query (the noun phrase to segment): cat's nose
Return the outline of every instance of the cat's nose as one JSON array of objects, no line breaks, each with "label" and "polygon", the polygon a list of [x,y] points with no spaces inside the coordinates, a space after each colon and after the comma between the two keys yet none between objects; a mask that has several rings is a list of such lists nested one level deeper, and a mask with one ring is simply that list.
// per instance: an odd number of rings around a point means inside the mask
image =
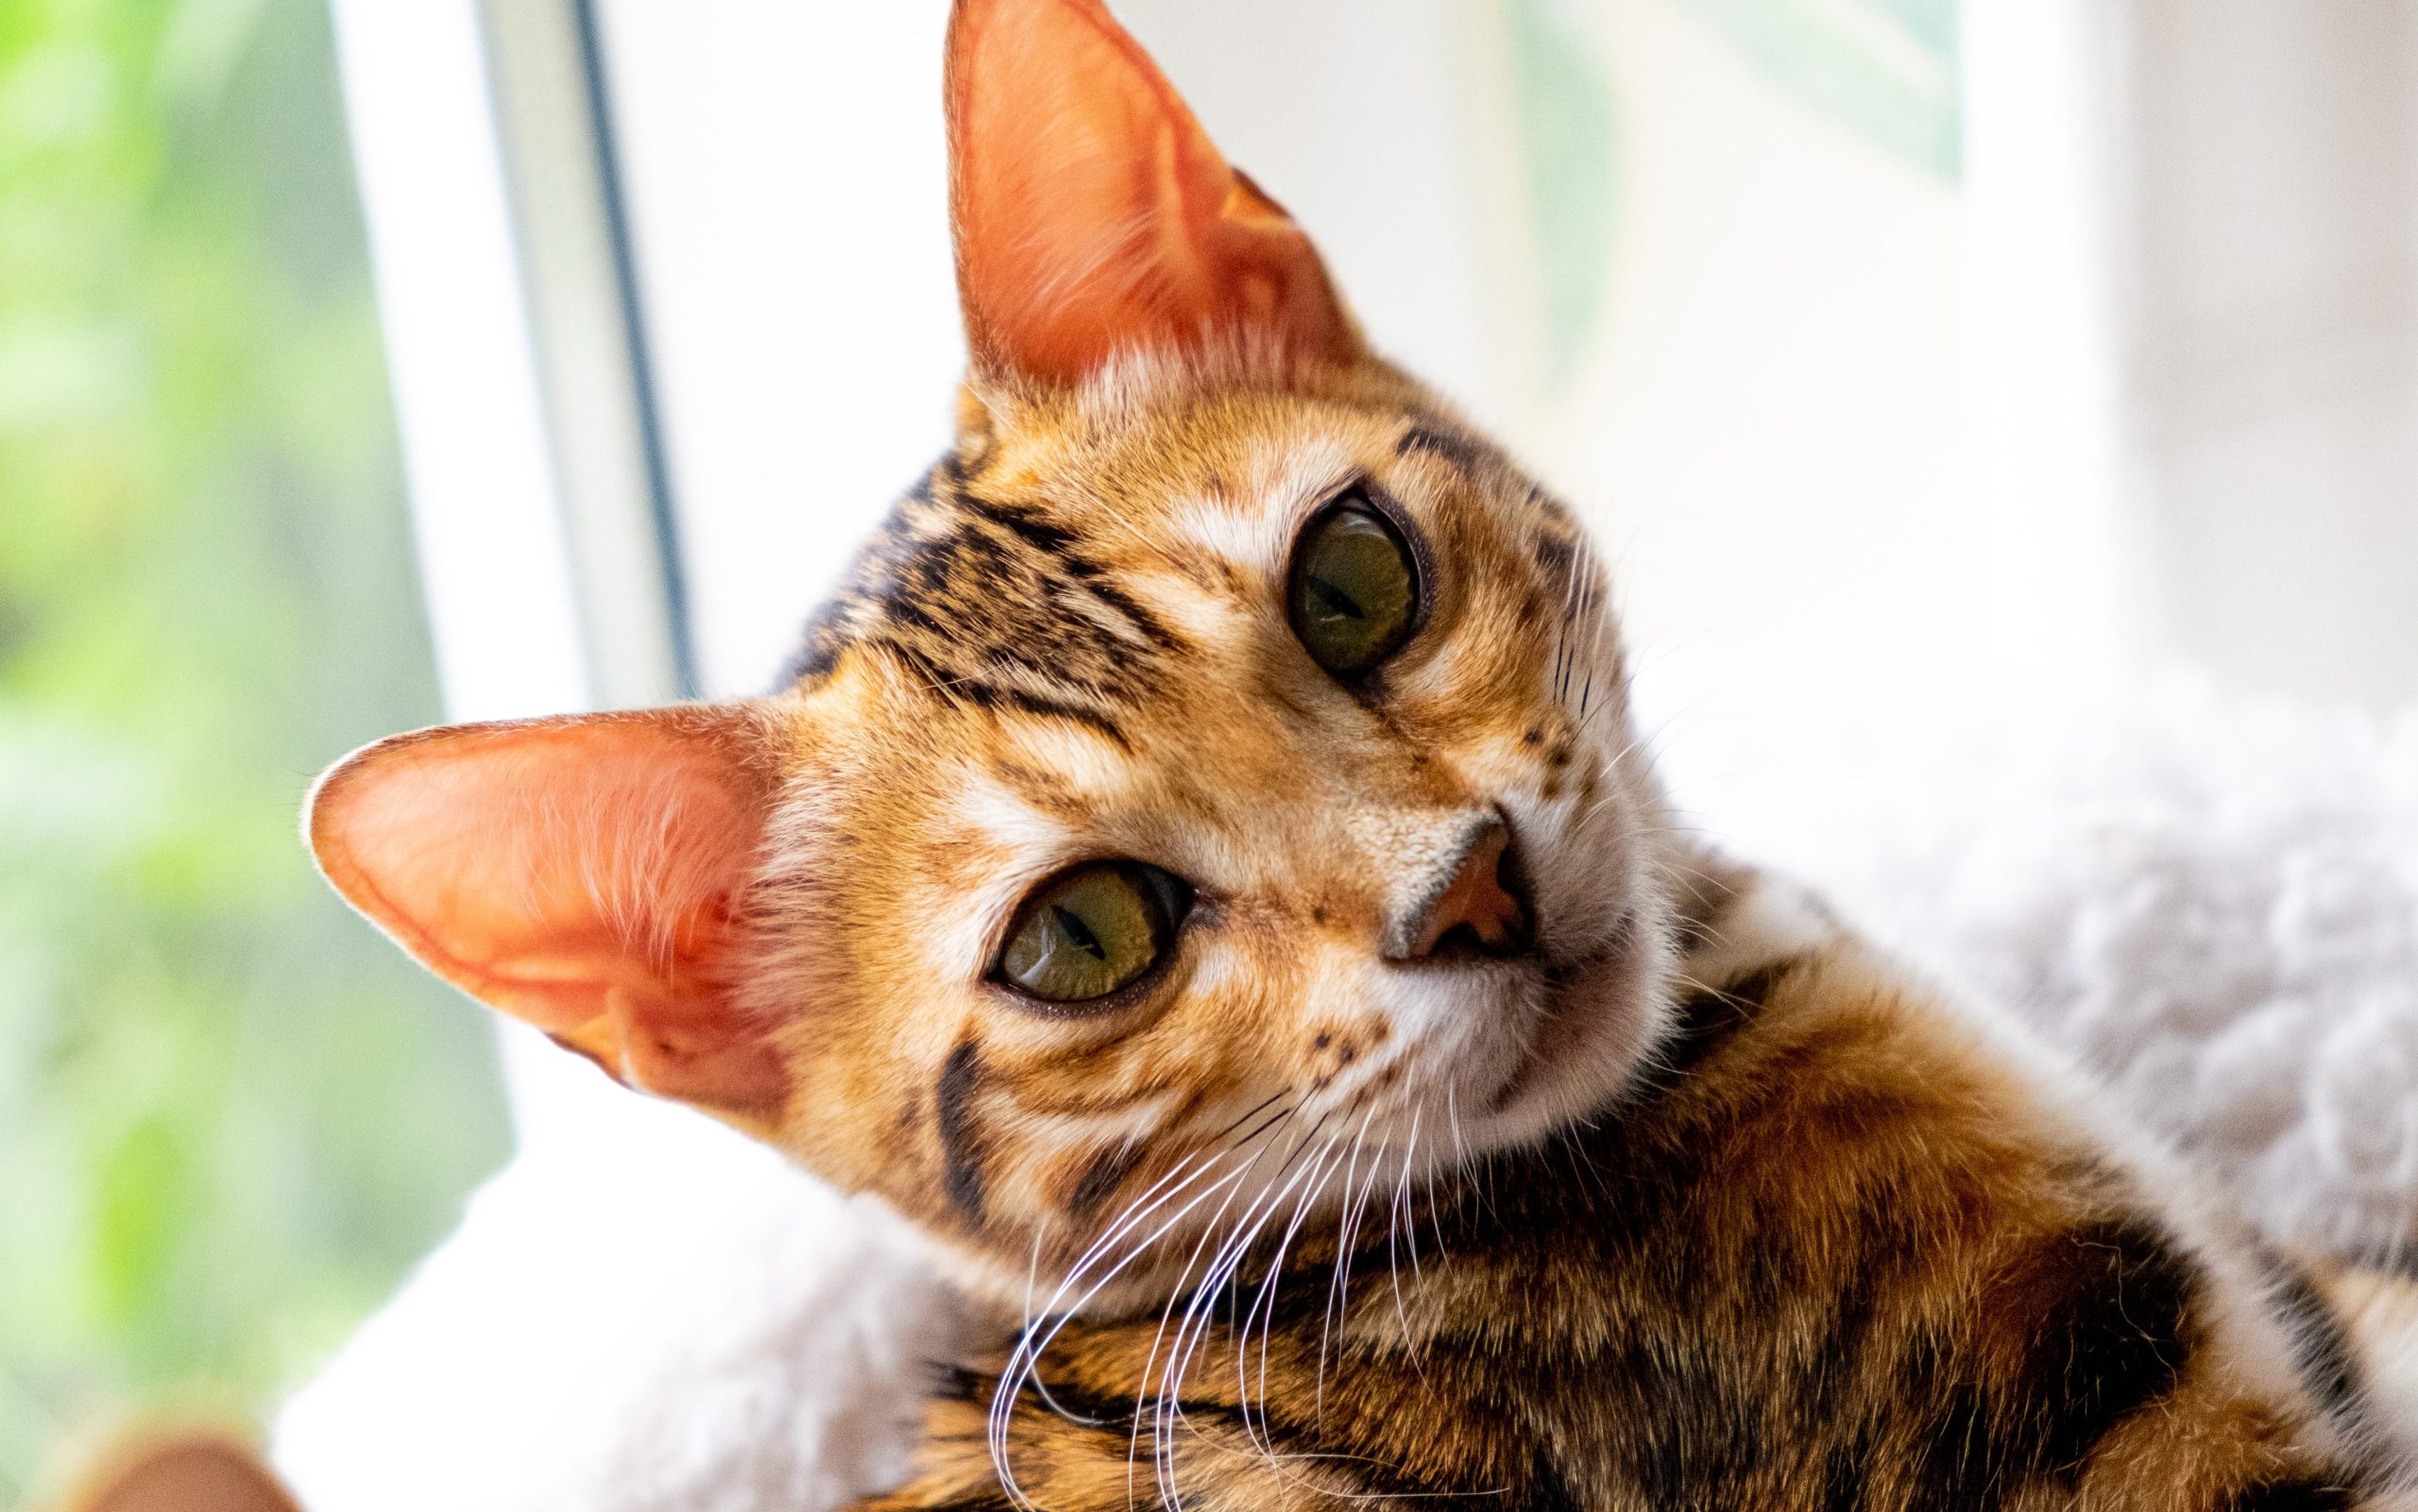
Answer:
[{"label": "cat's nose", "polygon": [[1439,871],[1439,880],[1402,915],[1388,932],[1386,959],[1406,962],[1429,960],[1460,946],[1489,954],[1508,954],[1527,947],[1530,931],[1529,910],[1518,893],[1509,826],[1499,815],[1489,815],[1469,829],[1456,858]]}]

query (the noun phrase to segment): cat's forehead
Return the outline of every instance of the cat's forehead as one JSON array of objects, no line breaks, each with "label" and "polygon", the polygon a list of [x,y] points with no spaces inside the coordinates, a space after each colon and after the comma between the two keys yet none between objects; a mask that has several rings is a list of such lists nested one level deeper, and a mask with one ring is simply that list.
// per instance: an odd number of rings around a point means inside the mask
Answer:
[{"label": "cat's forehead", "polygon": [[[965,428],[960,445],[908,491],[809,628],[790,679],[811,693],[854,657],[883,673],[866,686],[889,691],[848,701],[850,744],[891,764],[912,748],[1015,779],[1052,774],[1074,782],[1010,781],[1027,802],[1081,832],[1089,815],[1130,808],[1139,793],[1160,807],[1204,777],[1203,745],[1281,785],[1302,761],[1340,756],[1330,741],[1297,750],[1305,705],[1285,597],[1299,531],[1329,502],[1362,485],[1401,504],[1443,569],[1442,608],[1508,625],[1548,615],[1574,557],[1575,524],[1497,450],[1426,404],[1386,395],[1311,396],[1224,391],[1151,405],[1115,398]],[[1416,675],[1431,708],[1473,650],[1448,635]],[[1047,732],[1060,749],[1036,759],[1010,757],[1013,732]],[[1477,677],[1457,689],[1467,725],[1487,688],[1516,686]]]},{"label": "cat's forehead", "polygon": [[1124,713],[1158,688],[1187,643],[1178,630],[1131,591],[1086,535],[1044,501],[984,490],[961,457],[952,457],[921,479],[863,550],[844,584],[810,622],[794,675],[809,684],[826,675],[849,652],[887,655],[945,703],[1037,715],[1088,725],[1114,741],[1125,742]]},{"label": "cat's forehead", "polygon": [[1268,402],[1178,405],[1123,414],[1081,410],[1042,422],[975,432],[916,483],[861,551],[839,590],[813,618],[790,679],[818,681],[851,649],[883,653],[951,702],[1076,721],[1121,741],[1117,714],[1169,688],[1173,671],[1202,637],[1168,580],[1187,580],[1210,595],[1254,592],[1303,513],[1353,479],[1403,421],[1332,406]]}]

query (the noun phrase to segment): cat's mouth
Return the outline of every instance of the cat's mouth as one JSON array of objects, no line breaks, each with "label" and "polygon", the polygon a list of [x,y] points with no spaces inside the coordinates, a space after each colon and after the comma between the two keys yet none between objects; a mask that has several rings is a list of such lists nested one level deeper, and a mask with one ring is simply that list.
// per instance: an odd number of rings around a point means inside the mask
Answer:
[{"label": "cat's mouth", "polygon": [[1623,1097],[1648,1064],[1667,1021],[1675,911],[1637,822],[1606,813],[1607,824],[1574,833],[1514,824],[1500,879],[1524,907],[1520,935],[1450,960],[1455,984],[1414,1012],[1425,1030],[1407,1039],[1394,1065],[1374,1067],[1354,1091],[1385,1106],[1401,1097],[1394,1118],[1430,1112],[1450,1118],[1460,1151],[1472,1155],[1529,1143],[1593,1114]]},{"label": "cat's mouth", "polygon": [[1528,1123],[1533,1113],[1546,1113],[1556,1121],[1583,1113],[1616,1095],[1642,1060],[1653,1037],[1651,984],[1643,965],[1654,953],[1644,947],[1645,924],[1637,906],[1624,910],[1603,944],[1575,960],[1537,959],[1545,984],[1541,1010],[1527,1026],[1524,1049],[1485,1101],[1486,1113],[1513,1126]]},{"label": "cat's mouth", "polygon": [[1366,1059],[1313,1116],[1371,1136],[1371,1149],[1393,1149],[1410,1164],[1448,1166],[1544,1138],[1618,1100],[1647,1063],[1665,1019],[1661,918],[1650,902],[1629,905],[1582,950],[1557,957],[1548,944],[1466,960],[1454,1009],[1432,1022],[1435,1029],[1404,1044],[1401,1054]]}]

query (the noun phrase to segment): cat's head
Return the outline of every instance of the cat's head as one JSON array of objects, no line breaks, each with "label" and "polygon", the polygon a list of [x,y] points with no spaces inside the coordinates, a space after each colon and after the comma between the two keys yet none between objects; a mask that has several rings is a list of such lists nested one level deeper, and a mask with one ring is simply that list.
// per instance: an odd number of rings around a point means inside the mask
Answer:
[{"label": "cat's head", "polygon": [[707,1108],[845,1187],[873,1191],[1019,1284],[1037,1250],[1063,1264],[1147,1193],[1266,1187],[1315,1147],[1423,1166],[1536,1138],[1619,1095],[1658,1033],[1670,964],[1672,846],[1629,722],[1621,655],[1600,569],[1568,514],[1423,388],[1370,352],[1301,229],[1218,153],[1163,76],[1095,0],[961,0],[952,24],[947,91],[961,288],[973,360],[955,448],[911,492],[809,632],[790,687],[736,704],[427,731],[369,746],[321,779],[307,829],[333,885],[439,975],[645,1090]]}]

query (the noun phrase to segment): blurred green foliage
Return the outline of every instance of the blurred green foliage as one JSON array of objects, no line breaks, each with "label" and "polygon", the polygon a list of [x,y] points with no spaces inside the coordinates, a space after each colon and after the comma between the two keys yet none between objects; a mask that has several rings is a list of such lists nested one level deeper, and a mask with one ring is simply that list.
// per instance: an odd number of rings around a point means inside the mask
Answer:
[{"label": "blurred green foliage", "polygon": [[346,913],[311,874],[293,825],[309,775],[347,747],[437,713],[361,229],[321,0],[0,0],[0,1506],[14,1503],[61,1438],[97,1419],[160,1401],[259,1407],[329,1349],[451,1222],[467,1187],[500,1160],[507,1144],[491,1045],[478,1017]]},{"label": "blurred green foliage", "polygon": [[[1547,393],[1563,394],[1592,350],[1610,310],[1624,219],[1628,139],[1601,0],[1499,0],[1491,11],[1501,27],[1539,332],[1538,377]],[[1797,104],[1912,166],[1952,181],[1961,174],[1958,0],[1670,0],[1675,8],[1698,18],[1767,84]]]},{"label": "blurred green foliage", "polygon": [[1682,7],[1703,17],[1775,86],[1817,111],[1905,161],[1952,180],[1961,173],[1961,102],[1958,80],[1958,0],[1678,0]]},{"label": "blurred green foliage", "polygon": [[1620,201],[1622,132],[1609,69],[1590,34],[1551,0],[1507,0],[1502,10],[1511,78],[1511,97],[1536,263],[1537,318],[1544,380],[1557,392],[1568,384],[1594,340],[1609,301]]}]

